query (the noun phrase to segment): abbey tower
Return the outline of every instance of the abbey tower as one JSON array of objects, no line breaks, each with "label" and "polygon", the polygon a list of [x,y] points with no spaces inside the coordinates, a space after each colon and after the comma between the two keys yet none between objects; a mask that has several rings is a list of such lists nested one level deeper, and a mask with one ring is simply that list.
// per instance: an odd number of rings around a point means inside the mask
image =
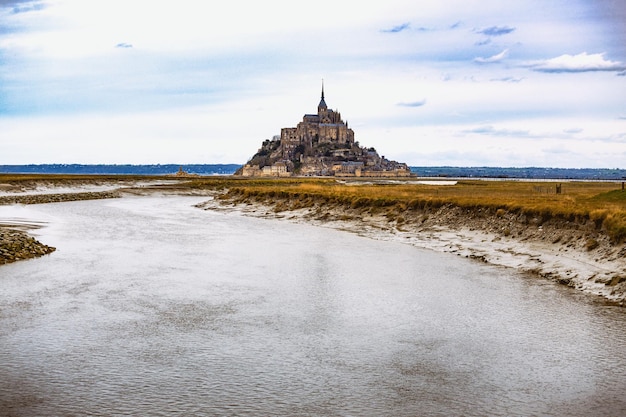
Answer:
[{"label": "abbey tower", "polygon": [[282,128],[280,138],[284,152],[283,157],[289,159],[293,157],[294,150],[300,145],[307,147],[313,147],[325,143],[329,144],[333,143],[340,144],[350,147],[355,143],[353,130],[348,128],[348,125],[341,118],[341,114],[328,108],[325,101],[323,83],[322,90],[317,114],[305,114],[301,122],[294,128]]}]

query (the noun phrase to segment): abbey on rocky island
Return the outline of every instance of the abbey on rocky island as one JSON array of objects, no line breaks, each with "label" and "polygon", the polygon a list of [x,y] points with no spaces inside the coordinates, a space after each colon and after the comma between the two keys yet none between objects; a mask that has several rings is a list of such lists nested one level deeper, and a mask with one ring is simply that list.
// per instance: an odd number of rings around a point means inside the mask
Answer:
[{"label": "abbey on rocky island", "polygon": [[388,160],[379,156],[375,149],[362,147],[355,140],[354,132],[342,119],[340,113],[328,108],[325,101],[324,88],[322,83],[321,99],[318,105],[317,114],[305,114],[301,122],[295,127],[282,128],[280,136],[276,136],[271,140],[264,141],[261,148],[235,175],[248,176],[277,176],[281,177],[298,175],[303,176],[384,177],[407,177],[412,175],[406,164]]}]

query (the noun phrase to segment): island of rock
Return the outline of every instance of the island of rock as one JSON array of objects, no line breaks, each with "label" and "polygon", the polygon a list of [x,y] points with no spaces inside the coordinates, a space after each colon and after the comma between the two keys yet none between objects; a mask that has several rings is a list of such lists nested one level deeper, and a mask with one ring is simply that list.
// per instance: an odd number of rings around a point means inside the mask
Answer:
[{"label": "island of rock", "polygon": [[354,132],[342,119],[340,113],[328,108],[325,101],[323,84],[317,114],[305,114],[301,122],[295,127],[282,128],[280,136],[276,136],[271,140],[264,141],[258,151],[235,175],[254,177],[259,176],[287,177],[296,175],[303,176],[381,177],[408,177],[412,175],[407,164],[389,160],[380,156],[374,148],[361,147],[355,140]]}]

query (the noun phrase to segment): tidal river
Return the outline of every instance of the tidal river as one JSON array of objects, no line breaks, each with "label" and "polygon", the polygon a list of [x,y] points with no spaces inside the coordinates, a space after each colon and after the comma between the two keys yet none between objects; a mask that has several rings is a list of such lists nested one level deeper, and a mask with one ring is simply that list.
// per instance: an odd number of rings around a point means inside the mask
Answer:
[{"label": "tidal river", "polygon": [[0,207],[0,220],[26,220],[47,225],[36,231],[38,239],[58,249],[51,256],[0,266],[0,416],[218,415],[283,416],[614,416],[626,414],[626,309],[607,305],[589,296],[513,270],[494,267],[448,254],[436,253],[393,242],[378,241],[335,230],[194,208],[203,197],[129,197],[120,199],[51,204],[23,207]]}]

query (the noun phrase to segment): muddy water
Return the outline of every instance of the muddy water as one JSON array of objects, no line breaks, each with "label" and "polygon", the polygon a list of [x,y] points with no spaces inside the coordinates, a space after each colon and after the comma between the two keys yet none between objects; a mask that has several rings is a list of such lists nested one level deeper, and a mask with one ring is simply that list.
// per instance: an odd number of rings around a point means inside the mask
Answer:
[{"label": "muddy water", "polygon": [[33,206],[28,208],[0,207],[0,218],[26,219],[48,225],[37,232],[40,240],[58,248],[51,256],[0,267],[0,415],[317,415],[326,416],[501,415],[623,415],[626,411],[626,315],[623,309],[602,304],[587,296],[516,272],[392,242],[380,242],[333,230],[198,210],[191,206],[202,199],[185,197],[142,197]]}]

